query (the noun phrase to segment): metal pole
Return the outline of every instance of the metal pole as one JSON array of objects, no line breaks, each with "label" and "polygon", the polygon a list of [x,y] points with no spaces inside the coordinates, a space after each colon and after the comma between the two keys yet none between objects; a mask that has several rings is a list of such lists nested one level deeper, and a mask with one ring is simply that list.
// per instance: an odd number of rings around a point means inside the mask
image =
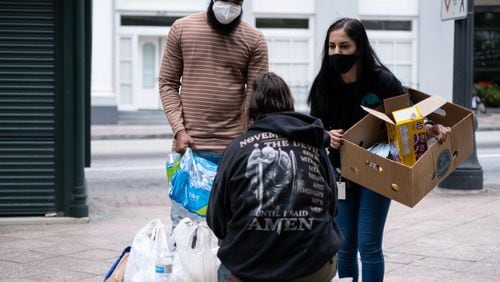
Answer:
[{"label": "metal pole", "polygon": [[[474,0],[467,0],[468,5],[467,18],[455,21],[454,60],[453,97],[453,102],[470,109],[471,108],[473,85],[473,49],[474,27]],[[438,186],[442,188],[447,189],[470,191],[483,190],[483,171],[479,163],[477,158],[475,134],[474,133],[473,144],[473,154],[466,160],[442,182]],[[474,116],[474,124],[478,124]],[[476,126],[473,127],[475,132]]]},{"label": "metal pole", "polygon": [[85,20],[85,0],[77,0],[75,3],[75,54],[74,66],[75,70],[75,78],[74,91],[75,95],[74,104],[74,145],[74,185],[71,194],[70,210],[69,215],[73,217],[87,217],[89,210],[86,202],[87,198],[84,169],[85,159],[85,88],[87,84],[85,82],[86,77],[85,74]]}]

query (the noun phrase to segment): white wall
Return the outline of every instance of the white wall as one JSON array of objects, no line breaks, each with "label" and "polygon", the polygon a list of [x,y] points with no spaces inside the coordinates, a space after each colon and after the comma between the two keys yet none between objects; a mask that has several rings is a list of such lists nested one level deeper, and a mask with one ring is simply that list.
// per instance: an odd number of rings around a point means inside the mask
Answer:
[{"label": "white wall", "polygon": [[93,12],[92,17],[93,21],[92,30],[92,62],[91,81],[92,105],[105,106],[116,106],[117,102],[114,86],[114,74],[113,70],[114,50],[114,13],[113,0],[100,0],[93,3]]},{"label": "white wall", "polygon": [[[403,16],[413,16],[417,14],[419,0],[379,0],[375,1],[371,0],[359,0],[359,13],[363,15],[392,16],[400,17]],[[422,0],[427,1],[429,0]]]},{"label": "white wall", "polygon": [[418,44],[418,70],[419,84],[417,88],[422,91],[432,95],[438,95],[452,102],[453,92],[453,60],[454,38],[454,21],[448,21],[442,22],[440,18],[440,9],[441,1],[420,1],[419,13]]},{"label": "white wall", "polygon": [[294,0],[248,0],[244,2],[252,2],[253,6],[253,13],[279,14],[283,13],[283,10],[286,10],[286,13],[309,14],[314,14],[314,1]]},{"label": "white wall", "polygon": [[[120,11],[145,12],[152,12],[158,15],[174,15],[177,13],[181,13],[181,14],[198,12],[206,9],[209,0],[116,0],[116,9]],[[98,0],[94,2],[104,1],[102,0]]]},{"label": "white wall", "polygon": [[[453,53],[454,25],[453,21],[441,22],[440,17],[440,1],[410,0],[393,1],[389,0],[374,1],[368,0],[349,1],[339,0],[308,0],[300,14],[307,13],[313,14],[313,71],[315,76],[321,64],[321,55],[327,28],[339,17],[348,17],[359,18],[361,13],[366,17],[379,15],[391,18],[398,17],[393,13],[397,9],[399,14],[417,18],[418,25],[417,32],[418,44],[417,65],[418,89],[430,94],[439,95],[448,100],[452,101],[453,69]],[[205,10],[209,0],[100,0],[94,2],[93,17],[92,91],[92,105],[109,106],[116,106],[117,100],[114,77],[115,51],[116,47],[118,15],[117,11],[127,14],[152,14],[165,15],[188,14],[198,11]],[[273,13],[279,14],[279,8],[288,3],[287,8],[298,9],[302,0],[245,0],[244,5],[244,19],[253,24],[255,10],[264,9],[273,9]],[[389,4],[396,5],[394,9],[386,9]],[[415,15],[415,5],[419,7]]]}]

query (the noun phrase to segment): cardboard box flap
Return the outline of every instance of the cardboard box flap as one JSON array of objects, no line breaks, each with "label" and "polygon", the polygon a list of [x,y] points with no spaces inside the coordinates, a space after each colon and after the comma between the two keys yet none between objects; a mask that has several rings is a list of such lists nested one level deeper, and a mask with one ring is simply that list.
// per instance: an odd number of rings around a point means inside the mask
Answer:
[{"label": "cardboard box flap", "polygon": [[388,116],[391,116],[392,112],[409,107],[413,104],[411,103],[410,99],[410,96],[407,94],[402,94],[404,95],[400,95],[384,99],[383,103],[385,112]]},{"label": "cardboard box flap", "polygon": [[430,97],[424,100],[415,105],[417,106],[422,116],[427,116],[438,109],[444,105],[448,102],[447,100],[439,96],[430,96]]},{"label": "cardboard box flap", "polygon": [[363,110],[364,110],[370,114],[380,119],[384,120],[384,121],[394,125],[395,123],[385,114],[376,110],[368,108],[369,107],[361,106]]}]

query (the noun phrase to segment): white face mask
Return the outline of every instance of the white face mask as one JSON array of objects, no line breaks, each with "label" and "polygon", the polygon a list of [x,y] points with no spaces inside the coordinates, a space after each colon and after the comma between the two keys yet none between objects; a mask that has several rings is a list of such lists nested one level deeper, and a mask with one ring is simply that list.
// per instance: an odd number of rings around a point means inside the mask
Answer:
[{"label": "white face mask", "polygon": [[217,20],[219,22],[222,24],[229,24],[241,14],[242,7],[238,5],[236,5],[232,3],[221,1],[216,1],[214,0],[214,3],[212,9]]}]

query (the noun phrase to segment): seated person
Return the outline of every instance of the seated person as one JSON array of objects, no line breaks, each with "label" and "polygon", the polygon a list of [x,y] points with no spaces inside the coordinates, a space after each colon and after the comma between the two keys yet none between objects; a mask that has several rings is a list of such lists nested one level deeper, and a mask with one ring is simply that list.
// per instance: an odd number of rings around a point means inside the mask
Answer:
[{"label": "seated person", "polygon": [[[329,144],[329,137],[320,120],[307,115],[294,112],[294,100],[286,83],[278,76],[272,73],[260,74],[255,82],[248,112],[249,127],[247,132],[232,141],[223,154],[218,167],[207,211],[207,223],[221,241],[218,255],[223,265],[219,273],[219,281],[304,281],[329,281],[335,276],[336,268],[335,256],[342,243],[341,236],[334,220],[337,210],[337,189],[332,168],[327,156],[326,148]],[[221,274],[226,268],[230,273]]]}]

